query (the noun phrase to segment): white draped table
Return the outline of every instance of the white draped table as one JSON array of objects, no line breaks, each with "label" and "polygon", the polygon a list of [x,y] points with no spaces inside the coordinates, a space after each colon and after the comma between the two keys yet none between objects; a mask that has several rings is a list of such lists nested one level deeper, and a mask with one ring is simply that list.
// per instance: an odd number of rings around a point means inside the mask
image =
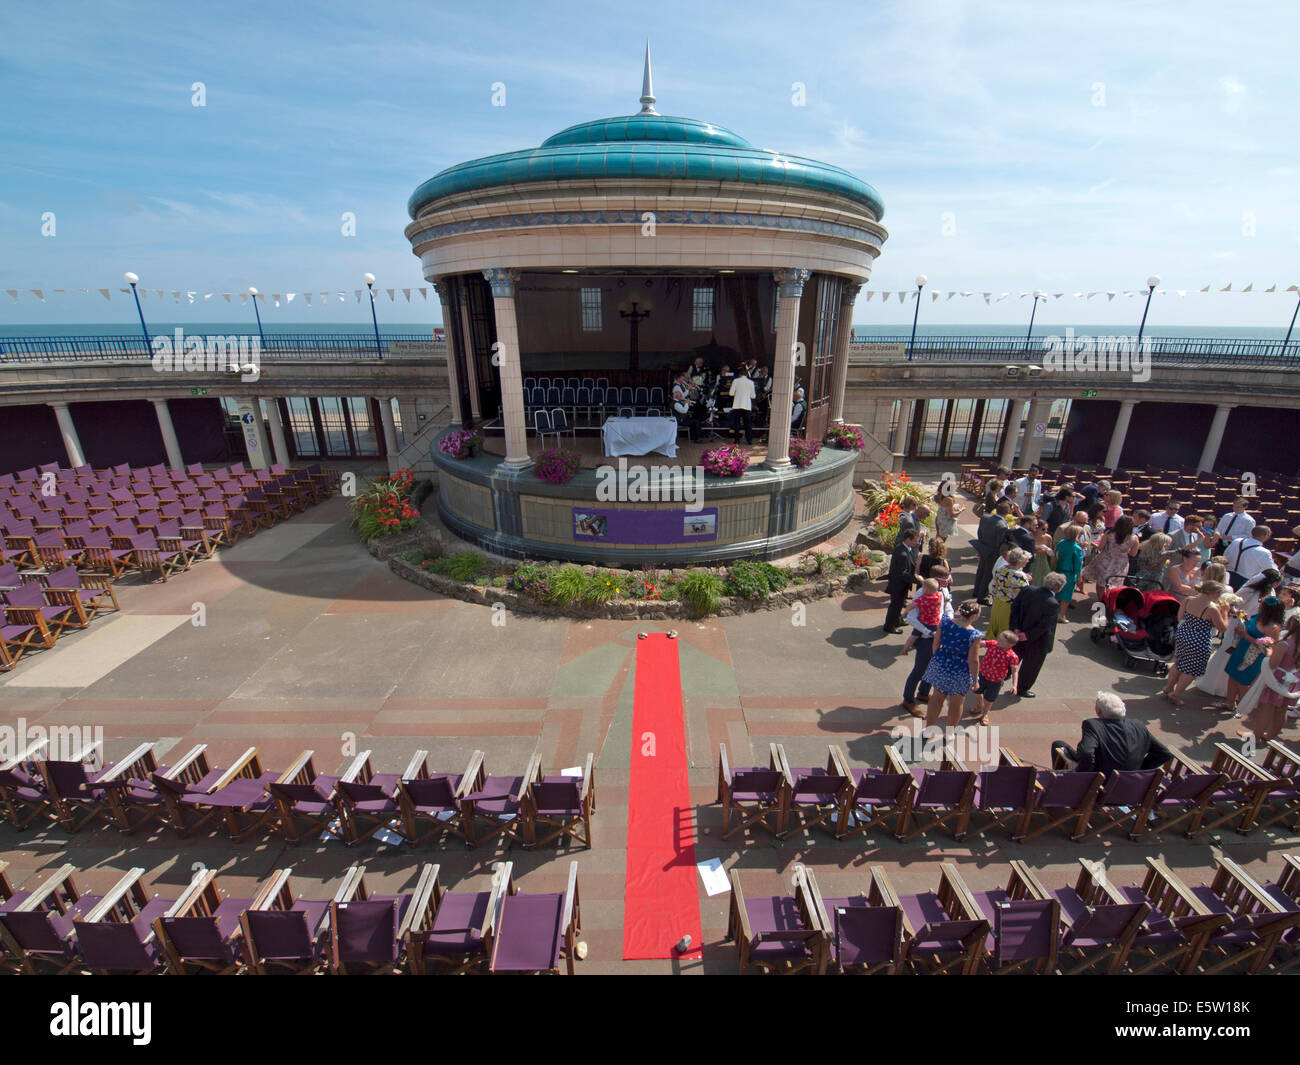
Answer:
[{"label": "white draped table", "polygon": [[675,418],[657,417],[617,417],[607,419],[602,428],[604,451],[605,456],[641,456],[656,452],[667,457],[676,457],[677,445],[678,423]]}]

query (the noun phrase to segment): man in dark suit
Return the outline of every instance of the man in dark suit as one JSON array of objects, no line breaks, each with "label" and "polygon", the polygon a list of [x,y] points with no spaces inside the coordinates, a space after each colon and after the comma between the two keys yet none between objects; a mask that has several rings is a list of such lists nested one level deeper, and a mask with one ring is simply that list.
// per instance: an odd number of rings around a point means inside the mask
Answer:
[{"label": "man in dark suit", "polygon": [[898,534],[900,541],[904,533],[909,530],[920,531],[920,525],[915,513],[918,505],[914,499],[904,498],[900,503],[900,512],[898,522]]},{"label": "man in dark suit", "polygon": [[1053,649],[1055,630],[1059,617],[1059,603],[1055,595],[1064,587],[1066,578],[1061,573],[1048,573],[1041,587],[1026,586],[1011,604],[1010,628],[1016,632],[1022,642],[1017,648],[1021,660],[1017,696],[1023,698],[1035,698],[1032,686],[1038,676],[1047,654]]},{"label": "man in dark suit", "polygon": [[1008,529],[1006,517],[1011,511],[1011,504],[1006,501],[1000,501],[992,514],[987,513],[980,519],[976,539],[973,543],[979,555],[979,562],[976,574],[973,597],[984,603],[989,601],[988,593],[993,569],[1002,547],[1004,536]]},{"label": "man in dark suit", "polygon": [[1045,508],[1041,516],[1047,523],[1049,532],[1054,534],[1059,526],[1069,521],[1073,515],[1074,492],[1067,486],[1058,490],[1053,499]]},{"label": "man in dark suit", "polygon": [[903,607],[911,590],[919,583],[916,572],[920,535],[913,527],[900,534],[891,559],[887,582],[887,591],[891,597],[884,624],[884,634],[896,634],[900,628]]},{"label": "man in dark suit", "polygon": [[1067,768],[1070,762],[1080,771],[1108,773],[1117,770],[1147,770],[1160,767],[1172,757],[1171,752],[1150,734],[1144,723],[1127,719],[1125,705],[1115,693],[1099,692],[1095,705],[1096,717],[1083,722],[1081,739],[1077,750],[1059,740],[1052,743],[1053,768]]}]

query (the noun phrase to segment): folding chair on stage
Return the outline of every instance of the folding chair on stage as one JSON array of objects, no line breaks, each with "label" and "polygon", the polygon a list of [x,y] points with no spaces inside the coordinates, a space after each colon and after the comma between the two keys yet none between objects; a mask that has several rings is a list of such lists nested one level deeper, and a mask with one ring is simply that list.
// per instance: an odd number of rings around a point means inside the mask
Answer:
[{"label": "folding chair on stage", "polygon": [[988,920],[983,917],[955,865],[943,862],[937,891],[901,896],[894,892],[882,870],[879,875],[904,910],[905,962],[913,971],[966,975],[974,973],[979,965],[990,926]]},{"label": "folding chair on stage", "polygon": [[[1093,807],[1104,778],[1100,772],[1082,772],[1066,770],[1037,770],[1036,775],[1037,790],[1030,816],[1024,823],[1023,834],[1017,838],[1017,842],[1024,842],[1057,828],[1062,828],[1071,839],[1077,841],[1086,833],[1092,814]],[[1013,766],[1022,764],[1010,750],[1002,749],[1002,759]],[[1035,820],[1042,822],[1035,827]]]},{"label": "folding chair on stage", "polygon": [[1262,765],[1263,770],[1272,774],[1276,782],[1265,798],[1256,822],[1261,828],[1281,822],[1290,829],[1300,828],[1300,754],[1276,740],[1269,740]]},{"label": "folding chair on stage", "polygon": [[474,847],[503,835],[522,840],[524,830],[520,817],[522,798],[530,786],[541,779],[540,756],[534,752],[521,776],[492,776],[485,773],[479,789],[468,793],[461,798],[462,820],[467,846]]},{"label": "folding chair on stage", "polygon": [[[430,773],[427,765],[428,751],[420,750],[415,752],[400,781],[398,795],[407,840],[416,845],[451,834],[465,841],[466,835],[462,799],[466,794],[481,789],[484,780],[483,751],[473,751],[465,770],[461,774]],[[427,831],[421,832],[421,821],[427,823]]]},{"label": "folding chair on stage", "polygon": [[844,839],[859,835],[877,827],[899,840],[906,834],[916,790],[915,781],[895,746],[886,745],[883,768],[849,768],[843,752],[838,746],[832,748],[837,770],[843,775],[848,775],[853,783],[853,790],[842,810],[836,829],[837,838]]},{"label": "folding chair on stage", "polygon": [[[775,744],[771,744],[769,768],[749,767],[733,769],[730,765],[725,744],[720,744],[717,803],[722,804],[722,838],[726,839],[735,831],[743,831],[753,824],[777,835],[784,831],[785,781]],[[739,819],[736,824],[732,824],[733,814]],[[775,825],[769,823],[769,818],[775,821]]]},{"label": "folding chair on stage", "polygon": [[22,973],[33,974],[49,970],[62,974],[80,967],[80,959],[77,953],[73,920],[98,904],[102,896],[81,894],[74,883],[75,865],[65,864],[47,876],[34,889],[17,891],[0,906],[0,939],[5,947],[8,963]]},{"label": "folding chair on stage", "polygon": [[[179,805],[198,815],[180,830],[181,836],[188,836],[208,820],[219,817],[232,840],[239,843],[276,816],[277,812],[274,801],[266,790],[269,783],[283,778],[277,771],[263,771],[256,746],[245,751],[236,762],[205,789],[184,787],[176,798]],[[161,787],[166,787],[165,779],[156,773],[153,780]]]},{"label": "folding chair on stage", "polygon": [[494,936],[488,969],[494,973],[538,973],[558,974],[563,959],[568,975],[573,975],[581,924],[579,891],[577,882],[578,862],[573,860],[569,866],[566,888],[563,893],[534,894],[517,891],[513,894],[499,893]]},{"label": "folding chair on stage", "polygon": [[[1300,914],[1300,857],[1284,853],[1281,857],[1282,870],[1276,878],[1262,885],[1264,890],[1281,908]],[[1286,972],[1300,964],[1300,927],[1295,927],[1283,935],[1276,948],[1272,958],[1261,957],[1252,971],[1260,972],[1268,968],[1274,972]]]},{"label": "folding chair on stage", "polygon": [[880,866],[872,866],[868,872],[867,893],[847,898],[823,898],[813,870],[804,866],[803,875],[821,925],[826,931],[830,965],[837,967],[840,972],[864,975],[903,973],[904,933],[903,911]]},{"label": "folding chair on stage", "polygon": [[88,620],[109,609],[115,612],[120,610],[111,581],[106,576],[80,572],[74,567],[70,566],[46,574],[43,579],[44,585],[43,594],[50,605],[70,605],[78,603]]},{"label": "folding chair on stage", "polygon": [[411,973],[457,974],[480,970],[492,954],[496,918],[504,896],[517,894],[513,879],[513,863],[507,862],[494,869],[489,891],[443,891],[435,873],[432,897],[433,917],[427,928],[410,930],[407,939],[407,955]]},{"label": "folding chair on stage", "polygon": [[267,789],[275,803],[279,816],[272,827],[292,846],[323,831],[340,839],[344,837],[337,800],[336,787],[340,778],[335,775],[319,774],[315,771],[313,761],[314,751],[305,751],[284,775],[290,775],[290,780],[278,779],[267,783]]},{"label": "folding chair on stage", "polygon": [[358,753],[337,780],[338,807],[342,820],[343,839],[350,847],[369,839],[380,831],[386,829],[406,838],[406,826],[403,822],[403,807],[399,797],[402,779],[400,774],[375,774],[370,760],[371,751],[366,750]]},{"label": "folding chair on stage", "polygon": [[520,816],[523,845],[528,848],[538,847],[563,838],[568,838],[589,849],[591,845],[591,818],[596,806],[594,775],[594,753],[589,753],[578,775],[543,775],[528,786],[521,799]]},{"label": "folding chair on stage", "polygon": [[[86,825],[100,818],[110,821],[125,832],[132,829],[128,809],[120,800],[123,783],[149,776],[156,767],[152,752],[154,744],[146,741],[110,766],[95,770],[85,761],[40,761],[39,769],[46,782],[47,799],[57,820],[70,832],[76,832]],[[97,760],[98,749],[91,756]]]},{"label": "folding chair on stage", "polygon": [[152,928],[158,940],[167,972],[174,975],[185,975],[196,969],[213,974],[229,974],[241,971],[245,964],[240,916],[255,900],[251,898],[228,897],[217,885],[215,871],[201,872],[166,913],[152,921]]},{"label": "folding chair on stage", "polygon": [[421,869],[413,892],[397,895],[371,895],[365,890],[363,866],[353,870],[354,890],[348,898],[331,902],[329,911],[330,931],[330,972],[337,974],[350,972],[397,973],[403,965],[410,932],[428,927],[432,920],[432,898],[438,867],[426,864]]},{"label": "folding chair on stage", "polygon": [[1231,825],[1238,833],[1248,834],[1256,828],[1265,803],[1278,783],[1273,774],[1224,743],[1216,743],[1211,770],[1222,774],[1225,779],[1222,786],[1213,793],[1200,820],[1194,820],[1188,830],[1190,834],[1201,835],[1226,823]]},{"label": "folding chair on stage", "polygon": [[792,768],[782,744],[776,743],[775,748],[779,767],[784,778],[785,809],[780,817],[787,827],[778,836],[783,839],[802,831],[807,831],[819,826],[832,835],[836,835],[838,825],[844,818],[846,809],[854,791],[853,781],[847,772],[842,772],[836,762],[834,748],[829,748],[825,767],[804,767]]}]

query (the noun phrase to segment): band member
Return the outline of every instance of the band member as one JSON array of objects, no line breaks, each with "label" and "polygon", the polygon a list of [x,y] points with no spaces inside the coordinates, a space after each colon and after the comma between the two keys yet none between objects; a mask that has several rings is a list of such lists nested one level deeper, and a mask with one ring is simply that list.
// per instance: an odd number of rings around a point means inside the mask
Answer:
[{"label": "band member", "polygon": [[755,387],[755,419],[760,424],[767,424],[769,420],[771,391],[773,383],[766,366],[761,365],[751,374]]},{"label": "band member", "polygon": [[689,381],[698,388],[705,389],[708,385],[712,376],[702,356],[697,356],[688,372]]},{"label": "band member", "polygon": [[791,431],[796,432],[802,428],[802,422],[807,410],[804,390],[801,386],[795,389],[791,418]]},{"label": "band member", "polygon": [[729,411],[732,405],[730,390],[731,385],[735,378],[729,365],[724,364],[713,387],[711,396],[717,410]]},{"label": "band member", "polygon": [[744,431],[746,445],[753,445],[752,408],[755,389],[744,367],[731,383],[730,392],[732,399],[731,424],[734,444],[739,444],[742,425]]},{"label": "band member", "polygon": [[685,373],[678,375],[672,390],[672,403],[674,413],[680,425],[685,425],[688,430],[689,440],[693,443],[699,439],[702,419],[700,413],[703,406],[700,400],[701,393],[699,389],[691,384],[690,378]]}]

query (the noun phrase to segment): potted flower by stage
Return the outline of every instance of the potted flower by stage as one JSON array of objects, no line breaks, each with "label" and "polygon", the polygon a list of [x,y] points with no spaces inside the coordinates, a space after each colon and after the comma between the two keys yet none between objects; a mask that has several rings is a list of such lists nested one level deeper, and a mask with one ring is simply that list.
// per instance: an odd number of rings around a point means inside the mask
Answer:
[{"label": "potted flower by stage", "polygon": [[439,443],[439,449],[445,454],[452,458],[459,459],[466,459],[481,454],[483,439],[479,429],[469,428],[462,428],[446,434]]},{"label": "potted flower by stage", "polygon": [[788,453],[791,461],[796,467],[807,468],[819,454],[822,446],[820,442],[799,437],[791,437],[789,444]]},{"label": "potted flower by stage", "polygon": [[861,429],[856,426],[841,424],[833,424],[827,430],[823,442],[828,446],[843,450],[863,450],[865,446],[865,438]]},{"label": "potted flower by stage", "polygon": [[706,451],[702,457],[701,464],[707,473],[721,477],[738,477],[744,474],[750,462],[748,449],[733,445],[727,445]]},{"label": "potted flower by stage", "polygon": [[562,484],[570,480],[578,473],[581,466],[580,458],[577,452],[558,447],[545,449],[539,456],[535,469],[535,476],[553,484]]}]

